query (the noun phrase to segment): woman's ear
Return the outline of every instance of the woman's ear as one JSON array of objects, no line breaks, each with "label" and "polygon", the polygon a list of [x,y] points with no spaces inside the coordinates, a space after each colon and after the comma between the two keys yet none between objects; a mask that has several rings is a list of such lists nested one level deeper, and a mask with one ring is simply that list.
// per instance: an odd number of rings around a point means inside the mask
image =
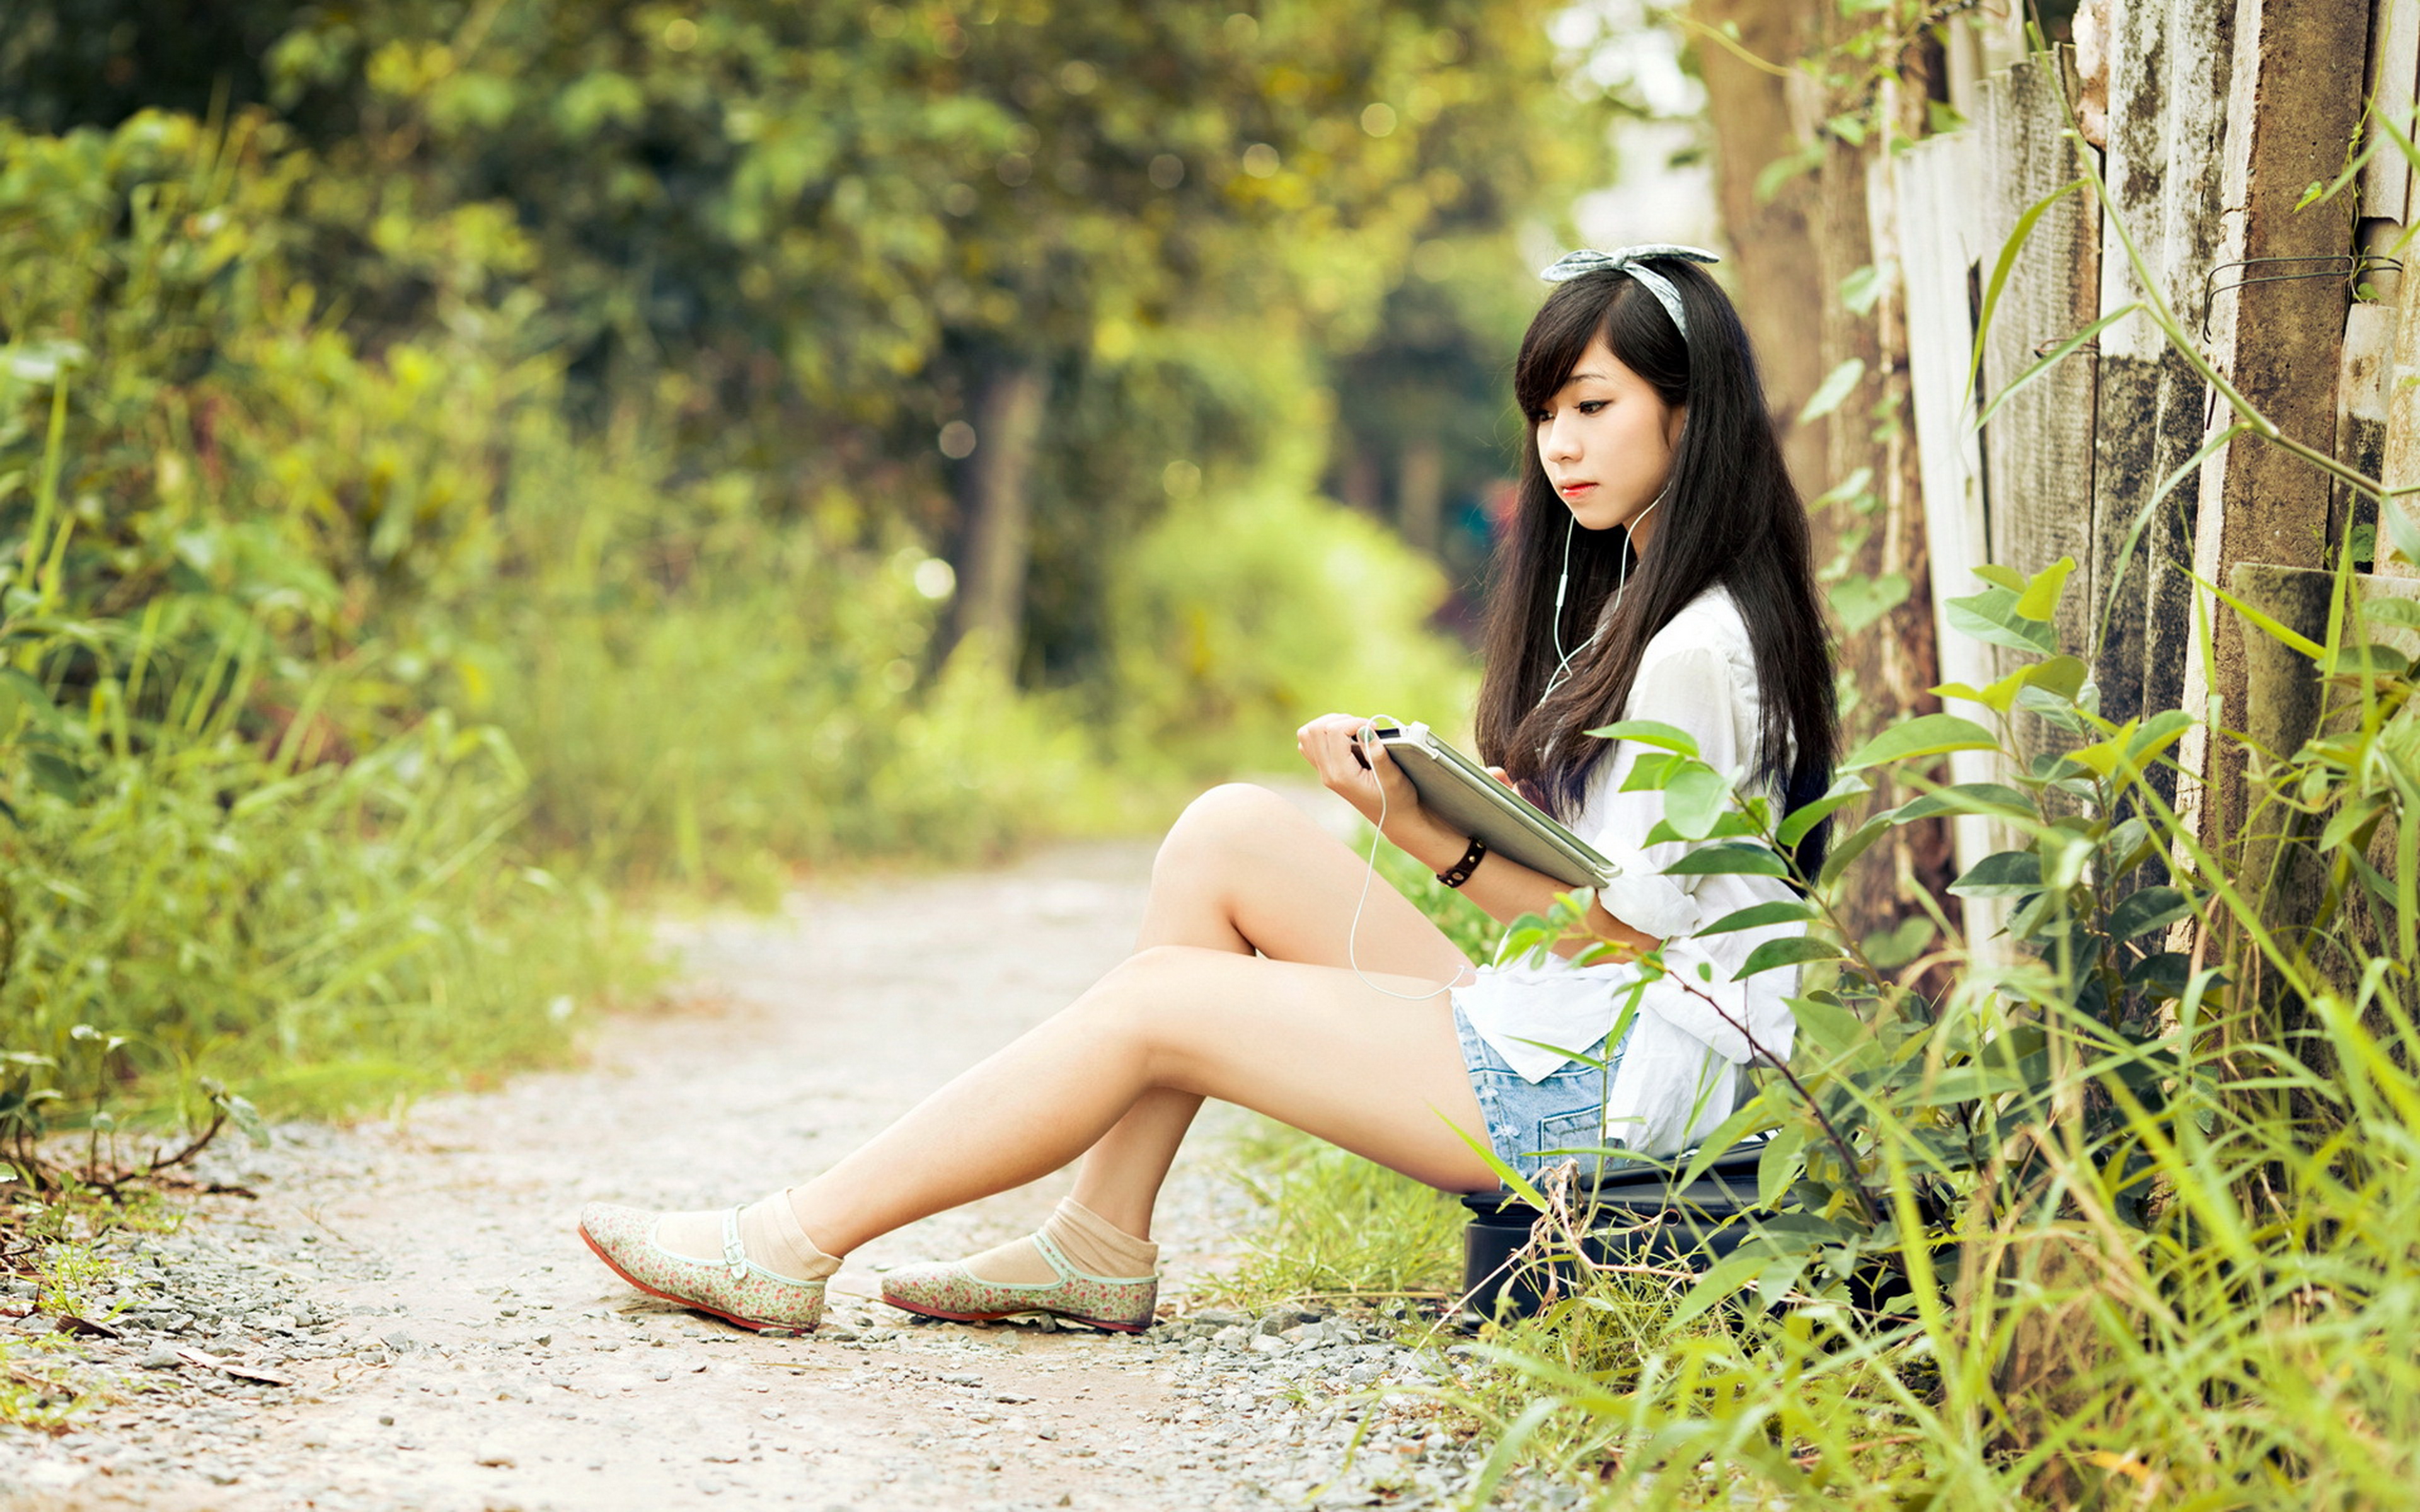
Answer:
[{"label": "woman's ear", "polygon": [[1664,427],[1668,449],[1676,452],[1686,421],[1687,409],[1686,405],[1676,405],[1668,409]]}]

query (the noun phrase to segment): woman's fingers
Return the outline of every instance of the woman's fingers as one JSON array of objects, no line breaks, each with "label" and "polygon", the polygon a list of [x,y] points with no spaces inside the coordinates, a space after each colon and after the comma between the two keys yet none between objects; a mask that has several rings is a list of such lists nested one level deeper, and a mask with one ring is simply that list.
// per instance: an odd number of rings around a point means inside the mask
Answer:
[{"label": "woman's fingers", "polygon": [[1355,736],[1367,721],[1352,715],[1330,714],[1310,721],[1297,731],[1297,747],[1326,786],[1350,798],[1373,801],[1377,795],[1372,772],[1356,757]]}]

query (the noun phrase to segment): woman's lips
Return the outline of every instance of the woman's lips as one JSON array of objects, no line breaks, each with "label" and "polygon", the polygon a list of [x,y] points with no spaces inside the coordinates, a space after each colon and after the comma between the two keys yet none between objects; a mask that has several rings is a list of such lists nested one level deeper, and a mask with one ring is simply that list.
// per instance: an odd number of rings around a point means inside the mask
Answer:
[{"label": "woman's lips", "polygon": [[1575,482],[1559,486],[1559,494],[1567,499],[1575,498],[1592,489],[1596,485],[1592,482]]}]

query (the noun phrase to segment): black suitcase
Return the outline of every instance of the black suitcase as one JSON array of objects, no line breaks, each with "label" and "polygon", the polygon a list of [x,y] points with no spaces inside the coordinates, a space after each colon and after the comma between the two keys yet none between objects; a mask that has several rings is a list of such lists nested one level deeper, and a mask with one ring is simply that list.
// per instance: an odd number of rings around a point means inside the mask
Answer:
[{"label": "black suitcase", "polygon": [[[1730,1149],[1695,1180],[1675,1188],[1670,1170],[1637,1163],[1608,1164],[1590,1187],[1583,1181],[1577,1199],[1587,1217],[1581,1227],[1585,1252],[1594,1263],[1656,1266],[1701,1272],[1735,1248],[1747,1233],[1747,1224],[1725,1222],[1754,1209],[1763,1140],[1756,1138]],[[1550,1263],[1514,1259],[1528,1243],[1540,1212],[1507,1188],[1463,1197],[1471,1216],[1465,1234],[1465,1323],[1498,1317],[1533,1316],[1548,1291],[1569,1294],[1579,1268],[1567,1255]],[[1568,1240],[1559,1237],[1546,1248],[1568,1250]]]}]

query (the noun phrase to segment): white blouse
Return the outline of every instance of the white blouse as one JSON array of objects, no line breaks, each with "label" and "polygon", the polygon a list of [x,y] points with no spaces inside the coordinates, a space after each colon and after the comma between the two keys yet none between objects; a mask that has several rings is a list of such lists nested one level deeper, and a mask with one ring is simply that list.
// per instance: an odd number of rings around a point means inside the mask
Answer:
[{"label": "white blouse", "polygon": [[[1666,876],[1663,871],[1696,844],[1644,840],[1664,814],[1663,793],[1620,791],[1639,758],[1655,748],[1621,740],[1592,767],[1574,831],[1619,866],[1621,873],[1597,895],[1608,913],[1634,928],[1663,940],[1666,971],[1688,978],[1721,1011],[1668,977],[1647,982],[1636,964],[1611,962],[1576,969],[1560,957],[1481,967],[1478,980],[1453,995],[1474,1030],[1528,1082],[1542,1081],[1608,1032],[1636,992],[1639,1007],[1607,1098],[1606,1142],[1657,1157],[1678,1153],[1718,1125],[1736,1106],[1751,1042],[1786,1060],[1795,1022],[1783,999],[1797,991],[1796,966],[1766,971],[1741,982],[1730,980],[1758,945],[1805,931],[1793,922],[1691,939],[1697,930],[1742,908],[1797,896],[1780,878],[1732,874]],[[1695,737],[1700,759],[1744,790],[1755,763],[1761,704],[1747,629],[1730,591],[1716,584],[1695,598],[1646,645],[1621,718],[1660,720]]]}]

